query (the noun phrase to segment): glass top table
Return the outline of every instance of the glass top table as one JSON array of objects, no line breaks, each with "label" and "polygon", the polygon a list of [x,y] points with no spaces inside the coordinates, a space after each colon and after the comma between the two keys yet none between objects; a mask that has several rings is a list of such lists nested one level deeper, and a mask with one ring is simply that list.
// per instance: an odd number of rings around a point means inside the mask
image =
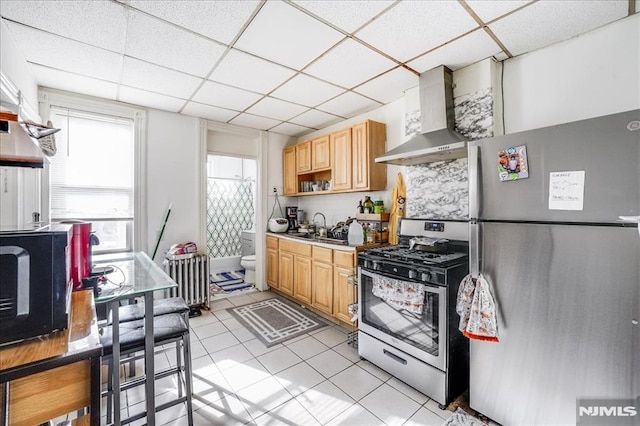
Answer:
[{"label": "glass top table", "polygon": [[[120,360],[119,316],[119,302],[124,299],[129,299],[140,296],[144,296],[145,314],[144,324],[145,330],[145,348],[144,352],[145,376],[146,416],[147,425],[155,426],[155,381],[153,372],[155,371],[154,361],[153,298],[154,292],[177,287],[177,283],[143,252],[134,252],[116,257],[104,257],[94,259],[94,272],[99,268],[104,268],[104,280],[99,283],[100,293],[95,299],[95,303],[107,303],[111,311],[113,344],[113,365],[118,367]],[[120,384],[119,367],[111,368],[113,375],[113,424],[117,425],[121,423],[120,414]]]},{"label": "glass top table", "polygon": [[93,270],[100,268],[113,268],[113,272],[104,275],[106,280],[99,284],[101,292],[95,299],[96,303],[104,303],[116,299],[121,300],[144,295],[145,293],[177,287],[177,283],[171,278],[154,262],[143,252],[136,252],[113,258],[103,258],[95,261]]}]

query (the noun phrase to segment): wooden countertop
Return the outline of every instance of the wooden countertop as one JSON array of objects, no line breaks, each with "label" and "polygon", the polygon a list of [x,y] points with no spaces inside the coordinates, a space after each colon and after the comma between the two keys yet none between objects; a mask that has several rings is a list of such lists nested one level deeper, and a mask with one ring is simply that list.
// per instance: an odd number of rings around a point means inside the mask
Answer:
[{"label": "wooden countertop", "polygon": [[100,344],[92,290],[82,290],[72,292],[70,323],[68,329],[0,348],[0,374],[3,380],[12,380],[4,376],[12,370],[58,357],[59,358],[74,357],[79,355],[86,356],[87,351],[94,351],[101,354],[102,348]]}]

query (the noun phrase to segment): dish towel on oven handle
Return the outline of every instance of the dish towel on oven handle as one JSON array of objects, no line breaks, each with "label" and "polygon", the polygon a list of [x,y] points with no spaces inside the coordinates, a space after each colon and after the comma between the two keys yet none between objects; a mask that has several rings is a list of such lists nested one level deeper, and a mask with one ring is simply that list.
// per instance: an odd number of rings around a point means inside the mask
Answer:
[{"label": "dish towel on oven handle", "polygon": [[382,299],[394,308],[403,309],[416,314],[422,314],[425,300],[425,287],[423,284],[407,282],[378,275],[373,275],[373,284],[372,293],[376,296]]},{"label": "dish towel on oven handle", "polygon": [[499,342],[498,336],[496,310],[495,302],[491,294],[489,284],[482,274],[479,274],[478,278],[474,278],[470,275],[467,275],[460,284],[457,297],[456,311],[460,317],[459,329],[463,335],[470,339],[494,342]]}]

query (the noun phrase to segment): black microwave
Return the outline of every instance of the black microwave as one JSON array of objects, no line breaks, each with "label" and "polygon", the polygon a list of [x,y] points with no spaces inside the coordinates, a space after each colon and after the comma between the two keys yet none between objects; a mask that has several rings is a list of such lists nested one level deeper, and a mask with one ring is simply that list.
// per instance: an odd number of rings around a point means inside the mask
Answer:
[{"label": "black microwave", "polygon": [[34,230],[1,230],[0,235],[0,345],[11,343],[44,335],[67,328],[72,288],[71,271],[71,249],[72,225],[51,224]]}]

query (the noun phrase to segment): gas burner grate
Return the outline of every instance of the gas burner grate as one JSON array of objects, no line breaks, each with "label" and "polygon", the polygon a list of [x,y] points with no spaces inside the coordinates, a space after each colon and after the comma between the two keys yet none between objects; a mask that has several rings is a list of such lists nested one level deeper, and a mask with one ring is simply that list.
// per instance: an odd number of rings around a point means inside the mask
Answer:
[{"label": "gas burner grate", "polygon": [[458,252],[436,253],[413,250],[406,246],[392,246],[368,250],[362,254],[366,257],[373,256],[409,264],[413,264],[420,263],[428,265],[437,265],[441,266],[452,263],[462,261],[467,258],[467,254]]}]

